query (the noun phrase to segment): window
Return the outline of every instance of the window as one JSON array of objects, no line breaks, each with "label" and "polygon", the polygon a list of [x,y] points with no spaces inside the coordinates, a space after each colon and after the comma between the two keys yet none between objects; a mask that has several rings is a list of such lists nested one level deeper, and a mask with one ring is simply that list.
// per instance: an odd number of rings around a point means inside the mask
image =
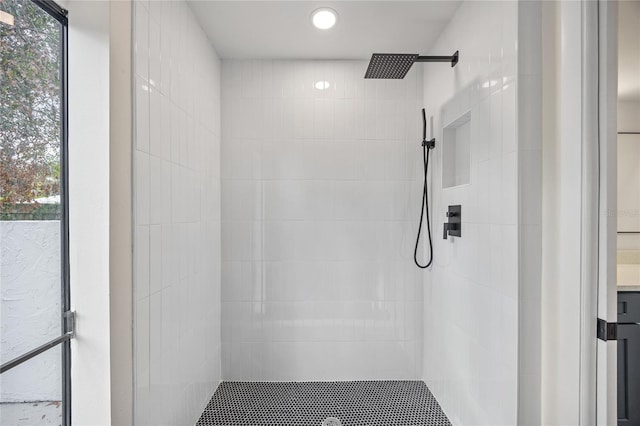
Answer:
[{"label": "window", "polygon": [[66,90],[67,30],[66,12],[50,0],[0,0],[0,132],[0,387],[0,424],[70,424],[70,341],[73,329],[73,317],[69,310],[69,292],[67,166],[67,94]]}]

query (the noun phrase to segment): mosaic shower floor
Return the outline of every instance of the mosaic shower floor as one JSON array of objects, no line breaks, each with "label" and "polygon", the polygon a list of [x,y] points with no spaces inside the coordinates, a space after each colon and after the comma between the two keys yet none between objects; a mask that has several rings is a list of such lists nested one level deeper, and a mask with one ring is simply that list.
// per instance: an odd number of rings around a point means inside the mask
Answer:
[{"label": "mosaic shower floor", "polygon": [[197,426],[321,426],[327,418],[338,418],[342,426],[447,426],[451,424],[438,403],[423,381],[341,381],[339,382],[224,382],[220,384],[198,421]]}]

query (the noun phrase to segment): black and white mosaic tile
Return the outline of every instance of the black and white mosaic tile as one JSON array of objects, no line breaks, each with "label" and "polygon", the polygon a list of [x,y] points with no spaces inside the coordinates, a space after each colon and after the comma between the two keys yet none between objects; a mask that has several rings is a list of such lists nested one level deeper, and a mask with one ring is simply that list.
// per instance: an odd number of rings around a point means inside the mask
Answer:
[{"label": "black and white mosaic tile", "polygon": [[346,381],[344,382],[225,382],[221,383],[198,421],[197,426],[320,426],[325,419],[332,417],[338,418],[343,426],[445,426],[452,425],[423,381]]}]

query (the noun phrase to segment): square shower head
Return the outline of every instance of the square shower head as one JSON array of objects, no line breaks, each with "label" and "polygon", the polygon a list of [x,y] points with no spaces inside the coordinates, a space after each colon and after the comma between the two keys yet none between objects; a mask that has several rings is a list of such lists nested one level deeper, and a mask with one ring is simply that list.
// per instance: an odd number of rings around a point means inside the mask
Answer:
[{"label": "square shower head", "polygon": [[373,53],[367,70],[364,78],[371,79],[403,79],[418,57],[418,54],[385,54]]}]

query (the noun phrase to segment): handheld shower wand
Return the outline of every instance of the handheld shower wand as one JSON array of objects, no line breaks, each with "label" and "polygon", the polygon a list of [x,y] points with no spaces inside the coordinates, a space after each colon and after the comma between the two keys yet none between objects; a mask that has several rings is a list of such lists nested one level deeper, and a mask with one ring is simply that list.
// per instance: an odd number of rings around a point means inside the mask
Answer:
[{"label": "handheld shower wand", "polygon": [[[429,158],[429,151],[435,148],[435,138],[431,137],[430,141],[426,139],[426,113],[424,108],[422,109],[423,127],[423,138],[422,142],[423,154],[424,178],[421,209],[418,231],[414,252],[414,263],[420,268],[424,269],[429,267],[433,261],[433,246],[430,226],[427,179]],[[424,265],[420,264],[417,258],[419,243],[425,211],[426,213],[426,221],[429,244],[429,261]]]}]

